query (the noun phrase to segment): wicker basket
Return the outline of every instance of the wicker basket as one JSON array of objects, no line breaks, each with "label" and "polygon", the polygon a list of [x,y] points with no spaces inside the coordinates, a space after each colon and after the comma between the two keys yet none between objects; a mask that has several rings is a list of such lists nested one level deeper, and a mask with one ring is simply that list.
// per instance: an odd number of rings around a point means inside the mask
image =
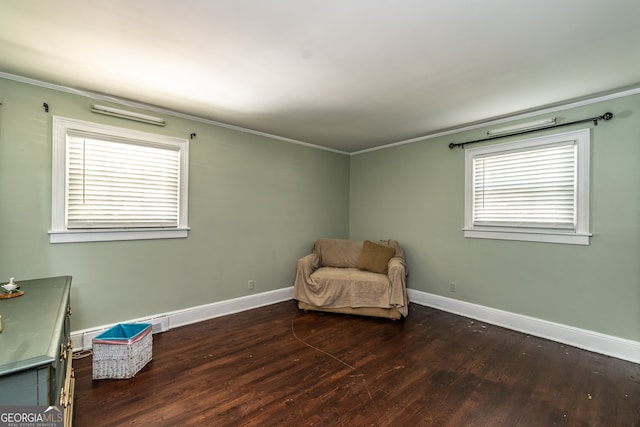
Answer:
[{"label": "wicker basket", "polygon": [[138,372],[152,359],[152,326],[148,324],[119,324],[92,339],[93,355],[93,379],[124,379],[133,377]]}]

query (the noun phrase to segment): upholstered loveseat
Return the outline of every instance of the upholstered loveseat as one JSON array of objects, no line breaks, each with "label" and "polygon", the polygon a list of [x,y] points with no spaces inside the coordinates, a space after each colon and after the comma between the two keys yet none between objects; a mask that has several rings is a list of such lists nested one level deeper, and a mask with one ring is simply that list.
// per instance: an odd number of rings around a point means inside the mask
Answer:
[{"label": "upholstered loveseat", "polygon": [[297,262],[293,296],[297,300],[299,309],[383,317],[397,319],[408,315],[408,301],[406,289],[407,268],[403,252],[398,242],[394,240],[372,241],[337,239],[320,239],[315,242],[312,253],[300,258]]}]

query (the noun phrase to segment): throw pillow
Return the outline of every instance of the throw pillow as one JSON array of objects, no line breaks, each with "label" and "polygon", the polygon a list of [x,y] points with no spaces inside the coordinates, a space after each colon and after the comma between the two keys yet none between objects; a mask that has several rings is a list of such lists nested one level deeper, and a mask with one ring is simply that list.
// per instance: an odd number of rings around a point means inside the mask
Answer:
[{"label": "throw pillow", "polygon": [[395,249],[383,246],[375,243],[371,241],[365,240],[363,246],[362,252],[357,263],[357,268],[368,271],[385,274],[388,272],[388,262],[395,254]]}]

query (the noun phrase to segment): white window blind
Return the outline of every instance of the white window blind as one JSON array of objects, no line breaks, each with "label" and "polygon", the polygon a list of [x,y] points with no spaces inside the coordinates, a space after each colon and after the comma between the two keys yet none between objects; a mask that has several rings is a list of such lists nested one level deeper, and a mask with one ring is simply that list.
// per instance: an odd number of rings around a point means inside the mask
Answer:
[{"label": "white window blind", "polygon": [[575,131],[504,143],[465,149],[465,224],[464,237],[589,245],[589,223],[590,129]]},{"label": "white window blind", "polygon": [[178,238],[188,237],[188,212],[189,140],[109,125],[53,116],[52,207],[50,239],[52,243]]},{"label": "white window blind", "polygon": [[574,230],[576,225],[576,168],[577,152],[574,140],[550,146],[523,150],[507,153],[478,155],[473,160],[473,225],[557,228]]},{"label": "white window blind", "polygon": [[67,143],[66,216],[67,228],[83,228],[178,227],[179,199],[180,160],[179,151],[172,147],[157,147],[147,145],[90,138],[79,135],[69,135]]}]

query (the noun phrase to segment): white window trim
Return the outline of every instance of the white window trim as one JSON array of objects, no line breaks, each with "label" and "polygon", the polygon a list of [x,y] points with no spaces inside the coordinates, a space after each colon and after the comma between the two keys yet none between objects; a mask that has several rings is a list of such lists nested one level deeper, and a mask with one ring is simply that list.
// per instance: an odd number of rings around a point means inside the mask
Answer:
[{"label": "white window trim", "polygon": [[[183,139],[112,126],[62,117],[53,116],[52,149],[52,211],[51,228],[49,232],[51,243],[87,242],[127,240],[162,239],[171,238],[187,238],[189,229],[188,224],[188,149],[189,143],[188,139]],[[67,230],[65,222],[65,201],[66,143],[67,133],[72,130],[96,134],[113,135],[127,139],[148,141],[163,144],[180,146],[180,165],[182,177],[180,181],[180,202],[179,223],[177,228],[166,229],[162,228],[141,228],[86,230]]]},{"label": "white window trim", "polygon": [[[467,149],[465,151],[465,215],[464,238],[477,238],[524,241],[584,245],[589,245],[591,234],[589,230],[589,199],[590,191],[589,187],[590,169],[590,129],[581,130],[511,142]],[[575,231],[551,229],[479,226],[473,224],[472,199],[472,190],[473,184],[472,165],[473,159],[476,155],[521,149],[563,142],[569,139],[575,140],[578,148],[577,158],[576,227]]]}]

